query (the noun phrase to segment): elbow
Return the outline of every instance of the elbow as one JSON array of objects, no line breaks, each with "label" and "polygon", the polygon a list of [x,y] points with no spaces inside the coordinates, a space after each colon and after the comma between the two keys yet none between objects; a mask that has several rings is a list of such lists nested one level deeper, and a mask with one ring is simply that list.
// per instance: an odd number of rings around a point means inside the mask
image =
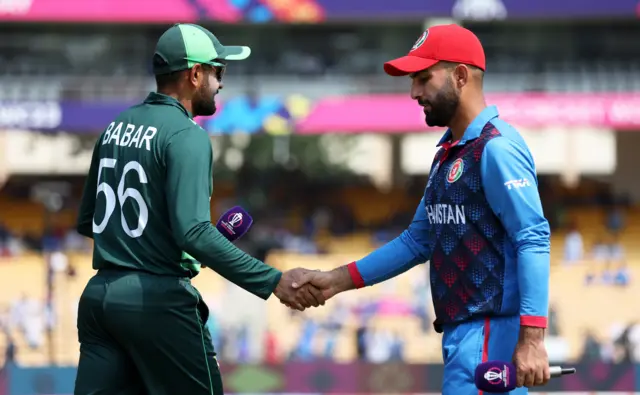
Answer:
[{"label": "elbow", "polygon": [[426,241],[421,241],[410,231],[412,230],[406,229],[399,238],[400,241],[405,244],[408,249],[418,261],[427,262],[430,258],[429,247],[428,249]]},{"label": "elbow", "polygon": [[196,240],[196,237],[194,237],[190,230],[189,232],[182,233],[174,232],[174,239],[178,247],[183,251],[188,252],[186,253],[191,254],[195,251],[193,251],[194,240]]},{"label": "elbow", "polygon": [[197,253],[197,251],[193,251],[196,245],[198,244],[197,241],[203,237],[203,235],[210,231],[211,231],[212,225],[210,222],[201,222],[203,223],[198,223],[186,230],[174,232],[174,236],[176,243],[180,249],[190,254]]},{"label": "elbow", "polygon": [[77,222],[79,223],[76,225],[76,229],[77,233],[88,238],[93,239],[93,234],[92,223]]},{"label": "elbow", "polygon": [[550,230],[548,222],[545,220],[537,224],[524,229],[517,233],[514,238],[514,243],[517,251],[521,253],[523,252],[542,253],[550,253]]}]

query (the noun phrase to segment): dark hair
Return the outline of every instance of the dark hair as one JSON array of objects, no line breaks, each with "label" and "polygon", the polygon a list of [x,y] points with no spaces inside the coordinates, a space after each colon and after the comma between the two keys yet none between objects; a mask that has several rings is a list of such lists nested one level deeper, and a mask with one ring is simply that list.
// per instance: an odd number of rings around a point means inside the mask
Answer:
[{"label": "dark hair", "polygon": [[[480,81],[482,81],[484,76],[484,72],[481,68],[469,64],[465,64],[472,72],[478,74],[480,79]],[[460,63],[459,63],[444,61],[439,62],[448,70],[452,71]]]},{"label": "dark hair", "polygon": [[[161,89],[167,88],[176,84],[179,80],[182,70],[158,75],[155,75],[155,78],[158,90],[163,90]],[[159,67],[163,67],[167,65],[167,63],[165,59],[157,54],[155,54],[153,58],[153,64],[154,68]]]},{"label": "dark hair", "polygon": [[[164,74],[155,75],[156,84],[158,90],[162,90],[173,86],[177,84],[181,77],[184,72],[189,69],[184,70],[180,70]],[[162,66],[166,65],[166,61],[163,58],[156,54],[153,59],[154,66]],[[206,64],[201,64],[203,69],[207,74],[213,71],[213,66]]]}]

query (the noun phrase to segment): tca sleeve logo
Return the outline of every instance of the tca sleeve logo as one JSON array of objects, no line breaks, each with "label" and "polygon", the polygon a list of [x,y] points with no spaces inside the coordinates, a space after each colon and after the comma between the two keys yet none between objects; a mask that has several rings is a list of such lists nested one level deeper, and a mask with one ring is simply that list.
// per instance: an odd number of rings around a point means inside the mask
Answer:
[{"label": "tca sleeve logo", "polygon": [[526,178],[521,178],[523,179],[517,179],[508,181],[504,183],[508,190],[521,188],[530,187],[531,185],[530,181]]}]

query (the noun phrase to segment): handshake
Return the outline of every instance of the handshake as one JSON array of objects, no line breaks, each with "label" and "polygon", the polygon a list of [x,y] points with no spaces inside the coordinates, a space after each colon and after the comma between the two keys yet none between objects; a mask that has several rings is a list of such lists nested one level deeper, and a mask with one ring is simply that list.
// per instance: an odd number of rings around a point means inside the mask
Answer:
[{"label": "handshake", "polygon": [[281,303],[292,309],[303,311],[307,308],[324,305],[327,300],[339,293],[351,289],[355,288],[346,266],[343,266],[336,269],[325,272],[317,270],[310,270],[302,268],[297,268],[284,272],[276,288],[273,293],[279,299]]},{"label": "handshake", "polygon": [[[273,294],[287,307],[301,311],[309,307],[317,307],[324,304],[328,299],[340,292],[355,288],[346,266],[326,272],[316,271],[300,268],[289,270],[283,274]],[[237,205],[224,213],[217,222],[216,227],[223,237],[234,243],[245,234],[253,223],[253,219],[246,210]]]}]

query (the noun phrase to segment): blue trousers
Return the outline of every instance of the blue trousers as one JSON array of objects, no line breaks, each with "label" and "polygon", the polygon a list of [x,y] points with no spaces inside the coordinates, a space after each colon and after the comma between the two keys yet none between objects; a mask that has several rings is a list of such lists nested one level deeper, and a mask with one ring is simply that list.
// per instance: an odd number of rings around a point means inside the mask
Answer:
[{"label": "blue trousers", "polygon": [[[520,317],[497,317],[470,321],[458,324],[443,325],[443,333],[442,350],[444,362],[444,375],[442,389],[442,395],[489,395],[477,389],[474,383],[474,376],[476,367],[483,362],[498,360],[507,362],[511,362],[518,339],[520,323]],[[511,395],[527,395],[528,388],[522,387],[507,393]]]}]

